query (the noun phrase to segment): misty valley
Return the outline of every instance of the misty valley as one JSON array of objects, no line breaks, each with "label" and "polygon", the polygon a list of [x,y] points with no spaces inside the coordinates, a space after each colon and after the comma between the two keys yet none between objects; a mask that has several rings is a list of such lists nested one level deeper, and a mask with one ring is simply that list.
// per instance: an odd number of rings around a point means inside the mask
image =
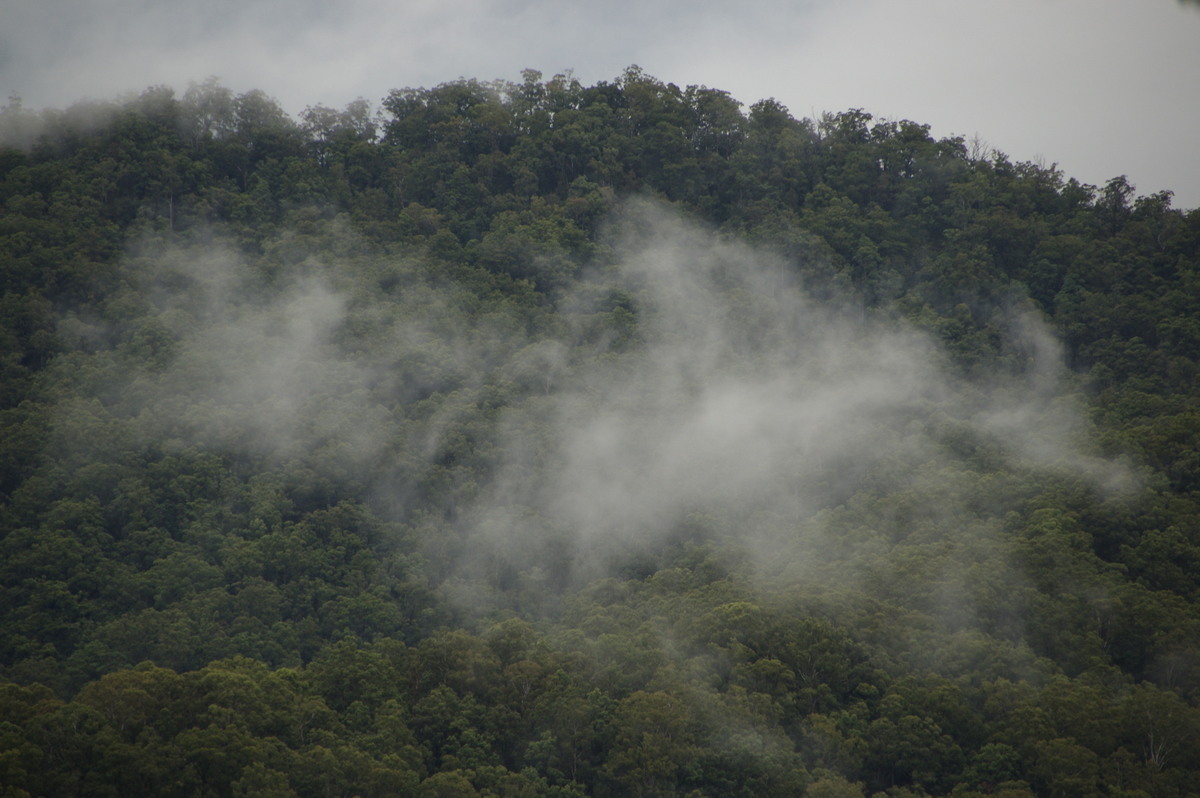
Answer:
[{"label": "misty valley", "polygon": [[719,89],[665,84],[634,67],[596,86],[527,70],[519,82],[462,80],[290,116],[261,91],[236,94],[215,80],[36,112],[12,97],[0,120],[0,797],[28,796],[686,796],[1187,798],[1200,792],[1200,209],[1173,209],[1170,191],[1141,197],[1123,176],[1097,187],[909,121],[880,120],[859,109],[800,120],[772,99],[745,106]]}]

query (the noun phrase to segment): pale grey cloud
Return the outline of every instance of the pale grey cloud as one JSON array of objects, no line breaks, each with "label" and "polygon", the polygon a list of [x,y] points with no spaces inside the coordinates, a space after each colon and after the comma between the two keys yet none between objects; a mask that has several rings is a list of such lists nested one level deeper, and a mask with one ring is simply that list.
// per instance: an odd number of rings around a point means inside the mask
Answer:
[{"label": "pale grey cloud", "polygon": [[[493,607],[498,599],[483,586],[498,562],[515,570],[563,568],[588,579],[641,553],[661,551],[685,527],[753,557],[766,572],[780,567],[807,580],[846,551],[823,526],[833,515],[883,496],[898,496],[929,529],[942,528],[950,539],[978,510],[969,510],[976,477],[1006,480],[1017,474],[1085,480],[1114,496],[1133,487],[1136,479],[1124,467],[1088,453],[1085,414],[1062,396],[1066,372],[1061,346],[1033,308],[1014,312],[1005,345],[1023,356],[1028,368],[979,383],[947,369],[946,353],[930,337],[897,319],[867,312],[858,305],[811,298],[796,278],[796,265],[694,226],[658,203],[628,202],[615,214],[607,239],[619,263],[608,276],[638,307],[639,348],[561,364],[545,393],[506,408],[499,421],[499,460],[473,501],[458,506],[460,533],[467,537],[460,584],[449,592],[468,606]],[[890,535],[909,522],[880,518],[875,531]],[[990,549],[991,531],[976,530],[974,544]],[[992,465],[969,459],[986,451]]]},{"label": "pale grey cloud", "polygon": [[801,117],[858,106],[878,116],[930,123],[935,135],[979,136],[1015,159],[1057,162],[1067,175],[1096,184],[1125,173],[1143,194],[1172,188],[1178,207],[1200,207],[1200,161],[1192,152],[1193,131],[1200,128],[1194,81],[1200,73],[1200,8],[1172,0],[896,0],[701,2],[568,2],[552,0],[405,0],[346,0],[340,4],[246,0],[186,4],[155,0],[0,0],[0,92],[18,92],[30,106],[62,106],[84,97],[103,99],[163,82],[181,89],[212,74],[238,92],[260,87],[294,113],[311,104],[341,105],[359,96],[378,102],[391,88],[432,85],[461,77],[518,80],[523,67],[550,73],[572,69],[584,83],[612,79],[633,62],[664,81],[722,88],[747,104],[772,95]]}]

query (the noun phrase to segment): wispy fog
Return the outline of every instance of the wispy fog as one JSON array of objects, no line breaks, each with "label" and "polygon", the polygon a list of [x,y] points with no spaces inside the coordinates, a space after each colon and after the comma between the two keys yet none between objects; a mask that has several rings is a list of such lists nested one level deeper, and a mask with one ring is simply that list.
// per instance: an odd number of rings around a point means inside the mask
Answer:
[{"label": "wispy fog", "polygon": [[[476,542],[469,550],[493,565],[498,560],[520,570],[552,552],[586,577],[689,536],[710,536],[763,561],[815,554],[795,545],[819,514],[852,499],[906,491],[917,512],[932,518],[952,513],[971,501],[946,477],[956,469],[1030,469],[1072,475],[1114,487],[1126,478],[1122,469],[1088,456],[1077,448],[1083,420],[1064,393],[1061,349],[1046,326],[1031,312],[1013,313],[1011,345],[1023,367],[979,385],[957,375],[934,340],[889,315],[869,312],[850,298],[816,302],[801,287],[794,265],[706,232],[652,204],[636,203],[612,232],[620,268],[612,281],[638,303],[641,348],[589,360],[558,377],[554,394],[510,413],[505,458],[494,483],[464,515]],[[532,444],[529,439],[531,412],[549,425]]]},{"label": "wispy fog", "polygon": [[[574,294],[557,297],[557,322],[536,325],[513,303],[480,308],[481,299],[417,260],[358,252],[348,230],[334,252],[254,261],[221,246],[145,244],[130,256],[128,266],[153,303],[129,341],[155,349],[157,366],[137,373],[109,372],[108,396],[148,445],[167,452],[200,447],[263,469],[301,468],[356,491],[389,519],[408,526],[432,565],[431,577],[464,606],[487,610],[516,581],[577,585],[688,543],[705,543],[764,570],[804,580],[840,556],[844,530],[864,528],[865,540],[934,539],[978,511],[980,484],[996,475],[1068,475],[1107,490],[1126,478],[1121,470],[1080,450],[1085,421],[1066,392],[1060,346],[1033,311],[1012,311],[1008,361],[1021,364],[980,384],[963,378],[934,340],[898,318],[866,308],[851,297],[815,299],[804,290],[797,265],[721,237],[652,202],[627,202],[611,220],[607,253]],[[993,556],[984,523],[970,546],[973,558]],[[82,421],[71,407],[62,429],[68,441]],[[85,320],[68,319],[63,329],[81,335]],[[950,596],[963,585],[952,581],[938,589]],[[990,507],[993,519],[1014,507]],[[987,489],[1003,504],[1006,491]]]}]

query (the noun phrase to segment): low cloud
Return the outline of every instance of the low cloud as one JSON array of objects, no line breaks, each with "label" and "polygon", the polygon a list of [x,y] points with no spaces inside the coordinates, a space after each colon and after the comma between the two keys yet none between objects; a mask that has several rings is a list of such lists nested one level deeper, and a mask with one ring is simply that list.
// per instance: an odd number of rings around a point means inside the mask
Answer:
[{"label": "low cloud", "polygon": [[[934,340],[902,320],[847,297],[816,300],[803,289],[800,266],[705,230],[657,203],[627,202],[614,217],[607,242],[608,265],[598,265],[573,296],[561,296],[556,322],[535,333],[514,303],[479,309],[479,298],[414,260],[378,254],[314,255],[292,263],[253,262],[221,246],[143,247],[128,265],[152,303],[131,338],[165,342],[158,366],[134,373],[110,373],[115,406],[146,442],[165,450],[195,447],[225,452],[269,470],[290,463],[358,488],[382,515],[412,528],[447,595],[467,608],[492,609],[517,582],[558,586],[581,584],[688,542],[707,542],[766,571],[814,579],[824,564],[848,557],[849,531],[867,540],[933,539],[969,521],[975,540],[960,543],[968,561],[937,577],[956,596],[977,557],[995,555],[993,521],[1015,507],[993,506],[978,520],[981,485],[1023,474],[1065,475],[1107,489],[1129,479],[1125,471],[1085,451],[1086,422],[1068,391],[1060,344],[1033,311],[1013,312],[1006,360],[1020,365],[983,383],[963,378]],[[604,316],[615,302],[632,311]]]},{"label": "low cloud", "polygon": [[[1075,406],[1061,397],[1065,374],[1060,347],[1044,324],[1029,312],[1014,317],[1011,346],[1025,359],[1017,372],[981,385],[958,375],[934,341],[899,319],[845,300],[817,302],[805,293],[793,265],[696,227],[657,205],[642,203],[628,208],[611,241],[619,262],[611,284],[637,300],[640,348],[587,360],[558,377],[554,394],[509,412],[507,449],[494,482],[462,516],[480,568],[567,567],[586,580],[641,554],[655,551],[698,529],[761,560],[821,554],[804,548],[818,516],[850,500],[905,492],[909,509],[929,519],[948,518],[974,501],[937,471],[944,468],[1032,470],[1111,482],[1121,470],[1080,450],[1082,421]],[[529,442],[531,411],[545,422],[537,444]],[[889,538],[895,529],[876,530]]]}]

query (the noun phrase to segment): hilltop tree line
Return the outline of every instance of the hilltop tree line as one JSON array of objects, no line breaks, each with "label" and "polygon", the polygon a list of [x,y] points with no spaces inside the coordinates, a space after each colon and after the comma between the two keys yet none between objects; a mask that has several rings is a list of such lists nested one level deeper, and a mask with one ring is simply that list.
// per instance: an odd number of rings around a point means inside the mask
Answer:
[{"label": "hilltop tree line", "polygon": [[[745,107],[722,90],[666,84],[634,67],[608,83],[526,72],[521,82],[462,80],[290,116],[259,90],[238,95],[216,82],[39,112],[11,99],[0,118],[0,795],[441,796],[1194,796],[1200,776],[1200,210],[1173,209],[1170,191],[1142,196],[1121,176],[1098,188],[909,121],[877,120],[861,109],[800,120],[773,99]],[[601,574],[576,573],[556,538],[525,565],[485,557],[463,570],[513,423],[538,456],[564,364],[618,369],[645,346],[645,298],[608,282],[621,257],[607,233],[632,198],[651,198],[712,232],[783,260],[809,296],[914,327],[939,343],[949,371],[982,386],[1030,367],[1010,331],[1014,309],[1039,315],[1062,344],[1068,375],[1052,399],[1079,412],[1088,456],[1119,465],[1131,487],[1008,458],[947,418],[928,422],[938,449],[914,476],[888,461],[811,518],[770,520],[784,535],[824,540],[820,574],[764,567],[739,546],[732,516],[691,517],[659,546],[628,552]]]}]

